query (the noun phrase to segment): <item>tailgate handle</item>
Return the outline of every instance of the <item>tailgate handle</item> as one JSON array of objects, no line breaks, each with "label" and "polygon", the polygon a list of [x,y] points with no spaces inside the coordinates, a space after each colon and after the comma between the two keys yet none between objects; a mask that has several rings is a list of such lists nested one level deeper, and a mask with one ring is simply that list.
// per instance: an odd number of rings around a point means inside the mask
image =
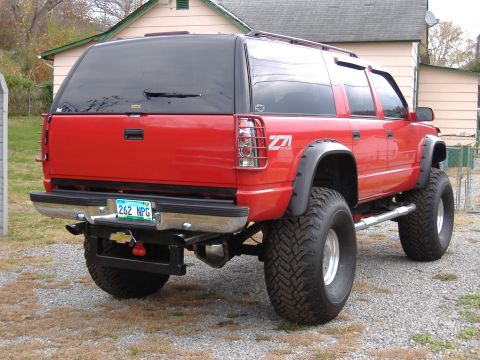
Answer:
[{"label": "tailgate handle", "polygon": [[144,140],[144,129],[125,129],[124,134],[124,140]]}]

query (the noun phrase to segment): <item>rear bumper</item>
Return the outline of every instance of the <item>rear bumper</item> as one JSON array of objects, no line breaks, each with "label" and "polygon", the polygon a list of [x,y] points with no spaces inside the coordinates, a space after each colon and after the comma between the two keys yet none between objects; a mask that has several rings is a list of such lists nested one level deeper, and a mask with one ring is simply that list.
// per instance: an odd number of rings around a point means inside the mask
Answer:
[{"label": "rear bumper", "polygon": [[[85,221],[91,224],[133,229],[158,230],[186,230],[203,232],[226,233],[238,232],[246,226],[249,213],[249,208],[245,206],[238,206],[227,200],[211,200],[130,194],[91,192],[64,190],[55,190],[51,192],[30,192],[30,198],[38,212],[49,217]],[[134,221],[118,219],[116,213],[116,199],[125,199],[144,200],[152,202],[153,221]]]}]

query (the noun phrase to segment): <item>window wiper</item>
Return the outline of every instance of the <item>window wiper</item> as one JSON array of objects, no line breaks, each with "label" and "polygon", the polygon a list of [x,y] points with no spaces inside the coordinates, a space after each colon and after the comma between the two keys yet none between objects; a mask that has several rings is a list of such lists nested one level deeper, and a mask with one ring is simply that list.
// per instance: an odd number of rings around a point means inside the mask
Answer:
[{"label": "window wiper", "polygon": [[165,92],[159,92],[151,91],[147,89],[144,90],[144,95],[145,95],[147,99],[152,98],[158,97],[161,98],[186,98],[201,97],[201,94],[187,94],[179,93],[171,92],[173,93]]}]

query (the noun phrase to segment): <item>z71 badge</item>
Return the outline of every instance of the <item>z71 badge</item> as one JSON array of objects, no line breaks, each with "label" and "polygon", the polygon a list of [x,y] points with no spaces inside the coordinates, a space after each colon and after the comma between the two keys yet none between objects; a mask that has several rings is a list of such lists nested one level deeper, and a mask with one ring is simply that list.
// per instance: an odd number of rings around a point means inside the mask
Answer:
[{"label": "z71 badge", "polygon": [[292,140],[292,135],[270,135],[269,139],[271,140],[268,149],[272,151],[281,150],[291,150]]}]

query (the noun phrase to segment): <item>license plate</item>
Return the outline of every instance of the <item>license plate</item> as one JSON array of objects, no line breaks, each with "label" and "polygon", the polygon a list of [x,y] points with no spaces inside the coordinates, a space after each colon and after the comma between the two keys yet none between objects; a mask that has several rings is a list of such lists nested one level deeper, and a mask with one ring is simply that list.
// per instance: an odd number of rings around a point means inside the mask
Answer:
[{"label": "license plate", "polygon": [[116,199],[117,211],[117,217],[121,219],[152,221],[152,209],[151,202],[147,201],[128,200],[122,199]]}]

